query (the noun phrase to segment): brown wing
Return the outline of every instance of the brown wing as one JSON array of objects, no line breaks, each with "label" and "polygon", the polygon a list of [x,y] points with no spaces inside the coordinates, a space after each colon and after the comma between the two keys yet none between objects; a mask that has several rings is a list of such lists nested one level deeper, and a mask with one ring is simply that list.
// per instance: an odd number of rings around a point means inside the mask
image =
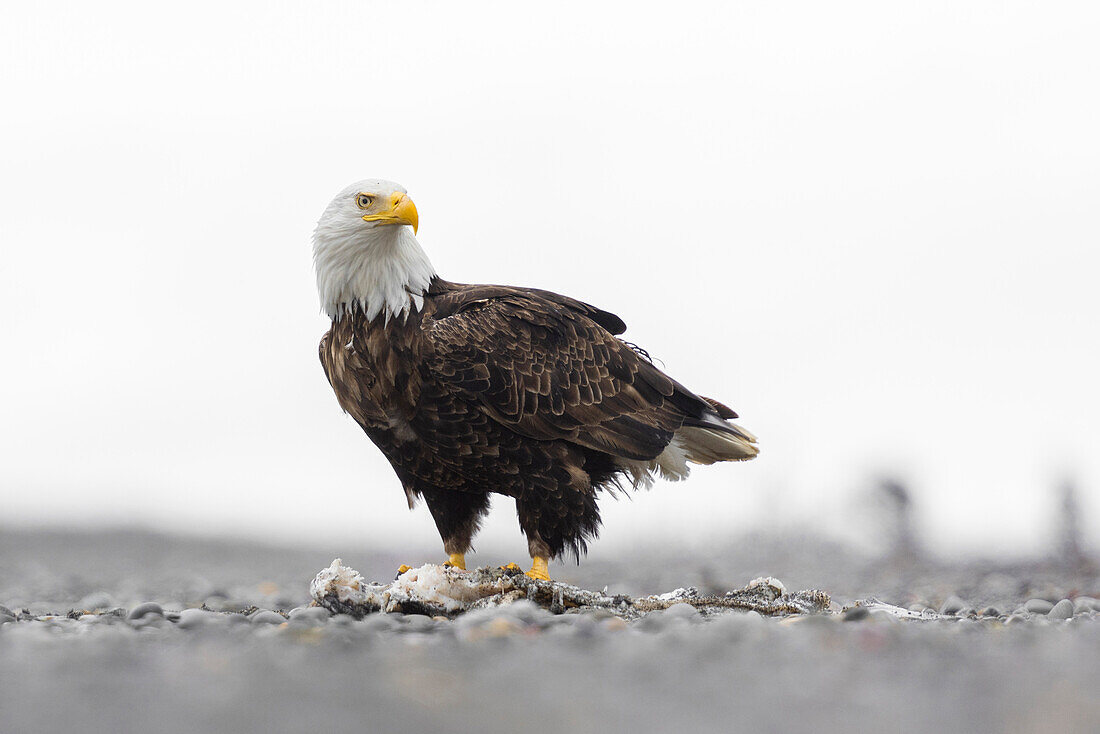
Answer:
[{"label": "brown wing", "polygon": [[600,323],[623,325],[617,317],[576,301],[545,292],[506,288],[488,292],[484,286],[467,286],[445,295],[426,331],[429,353],[425,355],[430,374],[442,389],[478,403],[489,416],[521,434],[538,439],[565,439],[624,458],[647,460],[659,455],[685,421],[694,423],[713,412],[712,407],[654,367]]},{"label": "brown wing", "polygon": [[323,336],[319,346],[319,356],[326,376],[343,410],[365,428],[372,426],[382,427],[387,426],[386,414],[371,397],[369,391],[374,377],[359,354],[347,348],[353,337],[350,318],[336,324]]}]

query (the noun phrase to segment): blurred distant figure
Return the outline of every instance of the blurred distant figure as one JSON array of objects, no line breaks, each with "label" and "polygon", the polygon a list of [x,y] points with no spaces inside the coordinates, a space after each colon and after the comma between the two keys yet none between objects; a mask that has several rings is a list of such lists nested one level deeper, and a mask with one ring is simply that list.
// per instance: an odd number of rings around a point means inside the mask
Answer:
[{"label": "blurred distant figure", "polygon": [[901,481],[895,478],[887,477],[879,480],[878,493],[887,508],[887,536],[890,541],[889,555],[898,558],[908,557],[912,558],[922,555],[923,551],[917,539],[914,527],[911,496],[909,491]]},{"label": "blurred distant figure", "polygon": [[1071,479],[1066,479],[1061,486],[1062,499],[1060,517],[1060,524],[1058,536],[1060,541],[1058,552],[1059,560],[1068,566],[1079,567],[1087,564],[1089,560],[1084,548],[1082,536],[1080,517],[1080,509],[1076,484]]}]

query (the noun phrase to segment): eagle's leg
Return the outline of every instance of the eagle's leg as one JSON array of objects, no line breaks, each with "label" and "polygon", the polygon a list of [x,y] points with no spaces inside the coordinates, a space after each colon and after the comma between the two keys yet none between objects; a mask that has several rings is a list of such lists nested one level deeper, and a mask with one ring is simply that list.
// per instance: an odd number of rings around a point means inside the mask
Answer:
[{"label": "eagle's leg", "polygon": [[587,538],[595,536],[600,520],[590,476],[584,469],[584,457],[576,448],[562,442],[556,447],[559,451],[548,471],[530,474],[525,478],[527,486],[516,497],[517,516],[522,530],[527,537],[532,566],[525,574],[533,579],[551,580],[548,569],[549,559],[561,556],[568,549],[579,557],[585,550]]},{"label": "eagle's leg", "polygon": [[472,538],[479,528],[483,516],[488,512],[490,499],[488,493],[482,493],[432,488],[420,491],[432,515],[444,544],[444,550],[449,556],[444,565],[466,571],[465,554],[470,550]]}]

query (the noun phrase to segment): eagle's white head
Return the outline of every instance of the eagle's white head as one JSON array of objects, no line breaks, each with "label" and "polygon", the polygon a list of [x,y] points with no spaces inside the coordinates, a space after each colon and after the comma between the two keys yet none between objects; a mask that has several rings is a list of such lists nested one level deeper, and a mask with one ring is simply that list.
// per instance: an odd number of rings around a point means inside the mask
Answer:
[{"label": "eagle's white head", "polygon": [[313,250],[318,290],[323,310],[332,318],[338,319],[357,304],[370,320],[384,312],[388,318],[406,314],[410,308],[419,309],[435,271],[415,237],[418,224],[418,211],[404,188],[396,183],[375,179],[367,179],[348,186],[333,199],[320,218],[313,235]]}]

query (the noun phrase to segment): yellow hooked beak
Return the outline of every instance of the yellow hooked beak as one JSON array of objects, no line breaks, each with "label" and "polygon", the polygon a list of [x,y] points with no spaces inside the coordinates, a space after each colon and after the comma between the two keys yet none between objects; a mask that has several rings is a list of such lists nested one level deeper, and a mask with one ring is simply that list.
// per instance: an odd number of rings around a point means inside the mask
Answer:
[{"label": "yellow hooked beak", "polygon": [[362,216],[363,221],[375,221],[381,224],[396,225],[411,225],[416,233],[418,226],[418,212],[412,200],[402,193],[394,192],[390,198],[390,211],[380,214]]}]

